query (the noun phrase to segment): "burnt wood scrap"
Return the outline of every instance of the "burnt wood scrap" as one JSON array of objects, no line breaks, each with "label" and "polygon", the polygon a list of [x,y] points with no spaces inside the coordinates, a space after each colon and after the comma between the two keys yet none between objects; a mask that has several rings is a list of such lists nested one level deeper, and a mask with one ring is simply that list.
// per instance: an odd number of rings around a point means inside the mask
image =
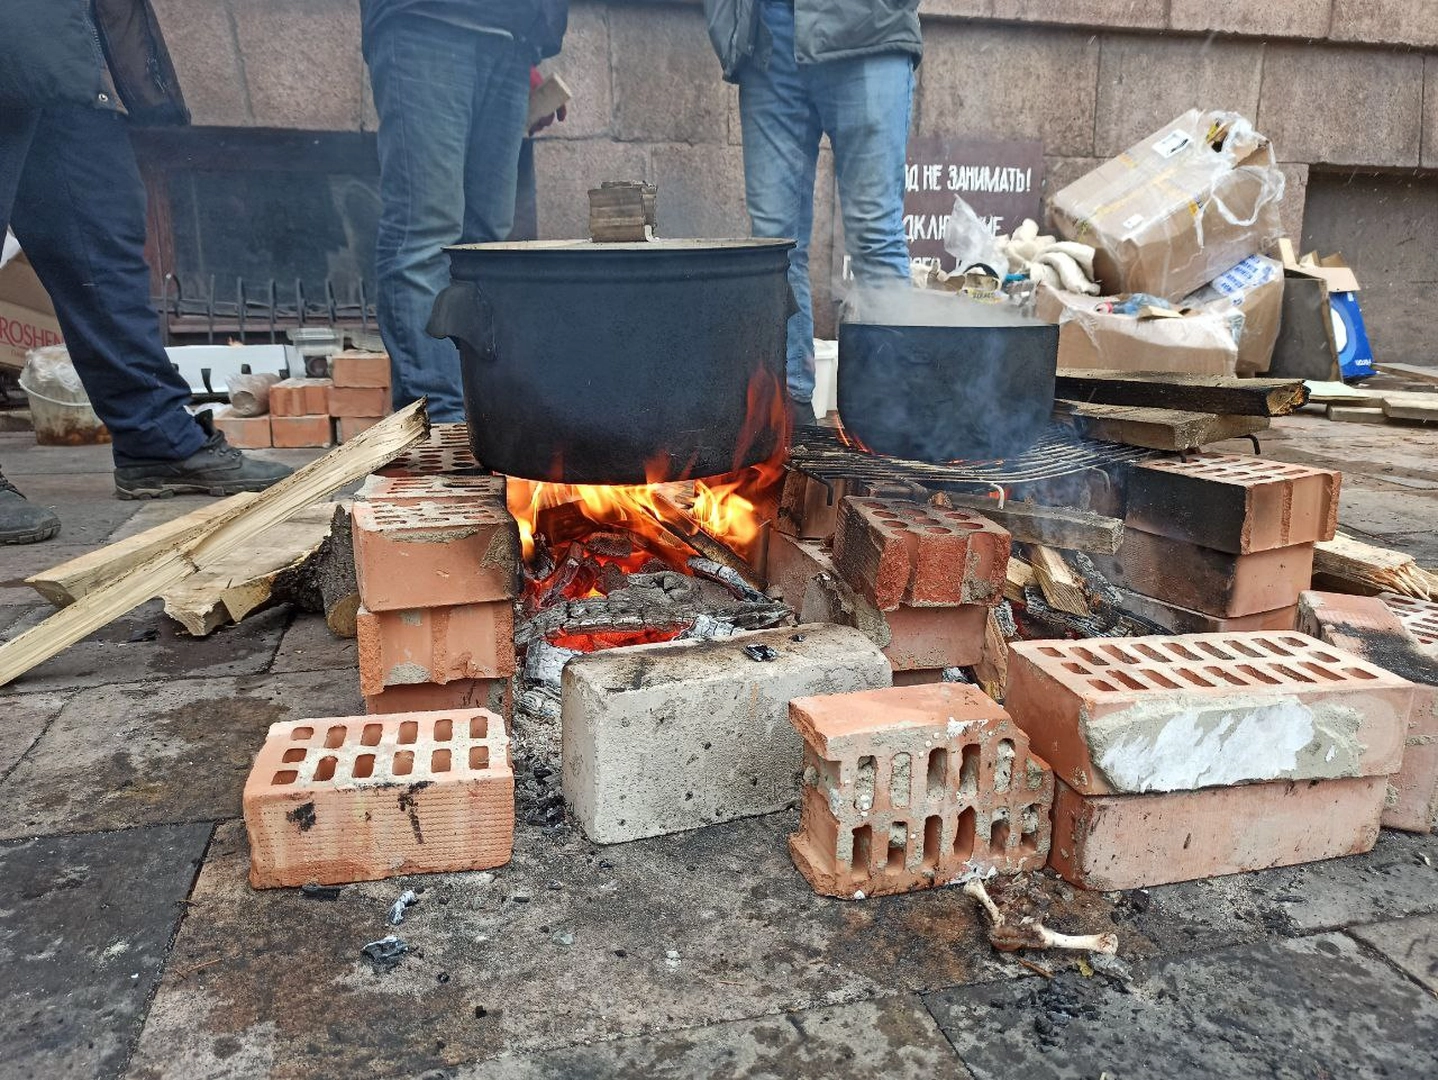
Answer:
[{"label": "burnt wood scrap", "polygon": [[1235,438],[1250,437],[1268,428],[1271,422],[1267,416],[1213,413],[1164,408],[1103,404],[1060,400],[1055,403],[1054,416],[1087,438],[1158,450],[1179,451],[1194,449]]},{"label": "burnt wood scrap", "polygon": [[1307,403],[1309,393],[1302,380],[1246,378],[1231,376],[1140,373],[1059,369],[1055,395],[1061,399],[1086,403],[1149,407],[1218,414],[1268,417],[1288,415]]},{"label": "burnt wood scrap", "polygon": [[1368,595],[1388,592],[1425,600],[1438,598],[1438,575],[1419,566],[1410,555],[1366,543],[1340,533],[1332,541],[1319,541],[1315,547],[1313,587],[1330,591]]}]

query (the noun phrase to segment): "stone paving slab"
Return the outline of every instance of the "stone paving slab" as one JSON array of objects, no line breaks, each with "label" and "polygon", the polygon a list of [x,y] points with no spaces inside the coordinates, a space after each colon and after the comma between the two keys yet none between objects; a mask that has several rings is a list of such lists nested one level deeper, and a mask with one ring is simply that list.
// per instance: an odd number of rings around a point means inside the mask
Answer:
[{"label": "stone paving slab", "polygon": [[[536,827],[520,827],[513,863],[492,873],[429,876],[351,886],[334,903],[303,899],[296,890],[253,891],[247,886],[248,848],[239,823],[221,826],[198,882],[170,966],[181,968],[220,957],[220,962],[180,985],[166,980],[155,1002],[130,1076],[136,1080],[183,1077],[408,1075],[509,1054],[535,1053],[595,1040],[650,1035],[1025,973],[1022,967],[988,948],[970,902],[956,888],[856,903],[816,897],[792,867],[785,845],[794,817],[775,815],[606,848],[594,848],[566,828],[552,838]],[[385,910],[407,884],[427,889],[398,932],[415,950],[392,971],[379,975],[358,955],[362,944],[386,935]],[[1077,899],[1072,928],[1108,926],[1106,901],[1092,894]]]},{"label": "stone paving slab", "polygon": [[1213,952],[1158,960],[1129,980],[1064,974],[1052,980],[1030,979],[955,989],[926,997],[926,1002],[976,1080],[1083,1080],[1163,1076],[1172,1080],[1339,1077],[1348,1079],[1429,1080],[1438,1073],[1438,1000],[1345,936],[1338,934],[1244,945]]},{"label": "stone paving slab", "polygon": [[113,1077],[120,1075],[140,1028],[151,993],[158,982],[169,943],[211,831],[209,823],[48,838],[0,846],[0,972],[0,1015],[4,1016],[4,1047],[0,1054],[0,1078]]},{"label": "stone paving slab", "polygon": [[[237,625],[225,627],[204,638],[193,638],[163,612],[163,601],[156,598],[113,621],[22,676],[7,688],[14,693],[85,687],[147,679],[213,678],[261,673],[269,665],[289,618],[288,611],[278,608],[253,615]],[[12,624],[5,634],[11,638],[39,624],[55,610],[47,603]]]},{"label": "stone paving slab", "polygon": [[323,617],[316,613],[296,612],[284,632],[269,668],[273,672],[310,671],[329,670],[339,680],[350,680],[358,687],[358,662],[356,640],[336,637],[329,629]]},{"label": "stone paving slab", "polygon": [[22,608],[27,612],[54,611],[52,605],[30,586],[24,583],[27,577],[92,551],[97,544],[69,543],[61,533],[61,538],[40,544],[4,546],[0,550],[0,604]]},{"label": "stone paving slab", "polygon": [[26,757],[0,785],[0,838],[122,828],[166,822],[214,820],[239,816],[242,786],[271,722],[316,716],[353,714],[363,708],[357,686],[328,672],[239,678],[182,679],[117,684],[79,691],[71,698]]},{"label": "stone paving slab", "polygon": [[647,1080],[776,1080],[798,1076],[831,1080],[968,1080],[970,1075],[918,997],[907,995],[659,1034],[574,1047],[531,1056],[503,1058],[485,1064],[427,1074],[419,1080],[596,1080],[613,1077],[643,1077]]},{"label": "stone paving slab", "polygon": [[0,780],[8,774],[40,737],[46,726],[59,712],[70,696],[65,694],[33,694],[20,696],[0,696]]},{"label": "stone paving slab", "polygon": [[1383,831],[1375,848],[1364,856],[1337,859],[1252,875],[1280,891],[1273,894],[1297,932],[1309,932],[1423,914],[1438,914],[1438,836]]},{"label": "stone paving slab", "polygon": [[1438,996],[1438,917],[1427,916],[1352,928],[1348,933],[1383,953],[1388,959]]}]

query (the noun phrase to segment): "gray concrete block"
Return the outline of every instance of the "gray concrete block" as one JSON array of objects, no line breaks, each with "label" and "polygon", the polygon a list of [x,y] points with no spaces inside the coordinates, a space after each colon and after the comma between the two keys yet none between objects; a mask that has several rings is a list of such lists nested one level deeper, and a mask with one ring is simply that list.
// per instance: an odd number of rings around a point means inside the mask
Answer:
[{"label": "gray concrete block", "polygon": [[[681,642],[602,652],[571,660],[563,675],[563,786],[565,797],[586,836],[599,843],[614,843],[675,832],[782,809],[797,801],[802,742],[788,720],[788,702],[797,697],[889,686],[889,661],[858,630],[830,625],[804,625],[715,642]],[[754,660],[744,648],[763,645],[779,654],[771,661]]]},{"label": "gray concrete block", "polygon": [[1193,107],[1233,110],[1252,120],[1257,115],[1263,67],[1263,44],[1217,40],[1202,46],[1192,39],[1110,34],[1103,39],[1099,66],[1095,134],[1095,154],[1104,158],[1116,156]]},{"label": "gray concrete block", "polygon": [[747,238],[751,230],[745,203],[743,152],[739,147],[728,145],[695,145],[672,144],[653,147],[651,153],[653,183],[658,184],[657,231],[662,237]]},{"label": "gray concrete block", "polygon": [[[606,180],[646,180],[650,179],[649,148],[642,144],[612,142],[606,139],[588,140],[545,139],[536,141],[534,149],[539,239],[571,239],[589,237],[587,191]],[[661,191],[661,213],[664,195]]]},{"label": "gray concrete block", "polygon": [[1166,0],[1074,0],[1060,5],[1042,0],[993,0],[993,18],[1028,21],[1079,24],[1089,26],[1161,29],[1165,28]]},{"label": "gray concrete block", "polygon": [[1349,929],[1350,934],[1381,952],[1396,966],[1403,970],[1433,993],[1438,996],[1438,917],[1429,916],[1376,924]]},{"label": "gray concrete block", "polygon": [[614,96],[614,131],[620,140],[665,142],[724,143],[728,141],[728,95],[718,61],[710,45],[702,12],[698,5],[671,7],[648,4],[632,7],[610,7],[609,18]]},{"label": "gray concrete block", "polygon": [[310,0],[301,6],[282,0],[244,0],[230,5],[248,91],[254,126],[341,131],[359,131],[363,115],[361,86],[367,78],[360,51],[360,11],[350,0]]},{"label": "gray concrete block", "polygon": [[153,0],[153,5],[174,63],[183,94],[197,125],[220,126],[247,126],[253,122],[237,44],[225,0],[212,0],[198,4],[190,0]]},{"label": "gray concrete block", "polygon": [[[938,24],[929,29],[926,45],[929,58],[919,69],[923,105],[917,134],[964,137],[1042,139],[1046,153],[1062,156],[1087,156],[1092,154],[1099,47],[1097,38],[1086,32]],[[1040,88],[1062,86],[1062,92],[1049,93]]]},{"label": "gray concrete block", "polygon": [[1424,61],[1424,104],[1422,122],[1422,143],[1421,164],[1426,168],[1438,167],[1438,56],[1425,56]]},{"label": "gray concrete block", "polygon": [[1438,46],[1438,0],[1333,0],[1332,21],[1329,36],[1332,40],[1405,45],[1427,48]]},{"label": "gray concrete block", "polygon": [[574,97],[567,108],[566,121],[552,125],[540,135],[540,139],[574,139],[608,135],[611,130],[613,107],[610,65],[610,37],[606,13],[607,5],[588,2],[571,6],[562,54],[545,61],[541,66],[543,73],[560,75]]},{"label": "gray concrete block", "polygon": [[1266,47],[1263,86],[1256,127],[1271,139],[1281,160],[1323,164],[1408,168],[1418,164],[1422,115],[1424,57],[1418,53],[1285,44]]},{"label": "gray concrete block", "polygon": [[1170,28],[1178,30],[1235,34],[1268,38],[1283,37],[1322,38],[1328,30],[1331,0],[1284,0],[1272,3],[1255,3],[1251,0],[1170,0]]}]

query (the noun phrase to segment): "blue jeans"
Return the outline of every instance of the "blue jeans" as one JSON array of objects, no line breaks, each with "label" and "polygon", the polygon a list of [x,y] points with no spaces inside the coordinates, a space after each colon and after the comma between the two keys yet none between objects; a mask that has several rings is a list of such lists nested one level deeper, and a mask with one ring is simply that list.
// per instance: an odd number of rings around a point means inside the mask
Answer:
[{"label": "blue jeans", "polygon": [[364,43],[380,125],[378,137],[382,207],[377,241],[378,323],[392,363],[394,404],[398,407],[427,396],[430,416],[436,423],[464,420],[459,354],[451,341],[431,338],[425,332],[436,295],[449,283],[449,259],[442,249],[458,242],[489,242],[507,239],[513,223],[519,154],[527,116],[530,62],[525,47],[504,36],[465,29],[422,16],[397,15],[382,23]]},{"label": "blue jeans", "polygon": [[87,106],[63,106],[36,110],[0,109],[0,236],[8,220],[54,305],[68,351],[95,411],[110,431],[116,465],[186,458],[201,449],[207,437],[185,408],[192,394],[163,351],[159,316],[151,301],[150,272],[144,256],[146,195],[123,116]]},{"label": "blue jeans", "polygon": [[788,277],[800,310],[788,323],[787,381],[791,399],[809,402],[814,390],[813,319],[809,267],[816,169],[821,136],[827,132],[832,145],[846,244],[856,278],[862,285],[909,279],[909,258],[903,221],[906,150],[913,95],[913,67],[907,54],[883,54],[802,66],[796,62],[794,8],[783,0],[760,0],[761,19],[773,42],[772,54],[747,63],[738,74],[747,202],[754,236],[795,238]]}]

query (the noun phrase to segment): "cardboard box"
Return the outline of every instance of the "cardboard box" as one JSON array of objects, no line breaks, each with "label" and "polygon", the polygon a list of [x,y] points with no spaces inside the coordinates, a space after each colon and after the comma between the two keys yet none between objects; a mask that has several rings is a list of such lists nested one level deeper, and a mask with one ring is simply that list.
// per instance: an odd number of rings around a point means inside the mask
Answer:
[{"label": "cardboard box", "polygon": [[1220,311],[1236,308],[1245,316],[1238,346],[1237,375],[1254,375],[1268,371],[1279,332],[1283,308],[1284,268],[1280,261],[1253,254],[1183,300],[1181,305],[1188,308],[1205,308]]},{"label": "cardboard box", "polygon": [[17,372],[24,367],[26,354],[33,349],[62,343],[61,329],[49,297],[23,253],[18,253],[0,265],[0,366]]},{"label": "cardboard box", "polygon": [[1058,366],[1063,369],[1177,373],[1208,375],[1233,375],[1236,371],[1244,315],[1231,305],[1184,314],[1177,312],[1147,319],[1097,310],[1102,303],[1113,303],[1122,298],[1099,298],[1042,287],[1039,291],[1035,313],[1040,319],[1060,325]]},{"label": "cardboard box", "polygon": [[1275,355],[1274,372],[1289,377],[1324,380],[1365,378],[1377,373],[1357,295],[1360,288],[1355,274],[1338,253],[1320,258],[1313,252],[1297,258],[1290,239],[1279,240],[1279,251],[1293,301],[1284,303],[1283,328]]},{"label": "cardboard box", "polygon": [[1193,109],[1122,154],[1069,185],[1052,198],[1049,209],[1055,229],[1065,237],[1096,247],[1096,274],[1108,293],[1146,292],[1176,301],[1201,287],[1248,256],[1269,248],[1281,235],[1278,206],[1284,192],[1284,176],[1276,166],[1272,146],[1239,114]]}]

